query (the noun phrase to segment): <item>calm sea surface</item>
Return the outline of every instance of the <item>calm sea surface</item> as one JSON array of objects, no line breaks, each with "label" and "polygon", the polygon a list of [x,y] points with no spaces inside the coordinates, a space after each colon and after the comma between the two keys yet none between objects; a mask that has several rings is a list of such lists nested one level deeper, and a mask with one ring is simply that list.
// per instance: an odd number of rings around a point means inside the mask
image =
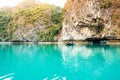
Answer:
[{"label": "calm sea surface", "polygon": [[120,80],[120,45],[100,45],[96,44],[92,45],[80,45],[68,46],[60,44],[59,45],[47,44],[0,44],[0,80]]}]

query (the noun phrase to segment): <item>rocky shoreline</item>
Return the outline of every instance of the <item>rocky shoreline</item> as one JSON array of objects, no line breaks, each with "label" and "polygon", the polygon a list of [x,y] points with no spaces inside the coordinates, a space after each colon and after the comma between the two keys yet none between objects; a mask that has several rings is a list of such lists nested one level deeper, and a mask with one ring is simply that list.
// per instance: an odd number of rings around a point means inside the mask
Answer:
[{"label": "rocky shoreline", "polygon": [[[76,43],[76,45],[83,44],[120,44],[120,39],[115,39],[117,40],[109,40],[98,42],[96,42],[88,40],[77,40],[75,41],[76,40],[73,41],[75,45]],[[20,41],[22,42],[0,42],[0,44],[67,44],[65,43],[70,41],[66,41],[52,42],[24,42]]]}]

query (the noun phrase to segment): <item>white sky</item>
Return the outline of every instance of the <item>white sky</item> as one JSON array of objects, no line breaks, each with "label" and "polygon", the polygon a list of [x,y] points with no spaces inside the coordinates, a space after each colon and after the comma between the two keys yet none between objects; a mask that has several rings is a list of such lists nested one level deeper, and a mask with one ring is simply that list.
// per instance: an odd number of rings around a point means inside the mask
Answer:
[{"label": "white sky", "polygon": [[[0,7],[9,6],[13,7],[14,6],[15,6],[20,2],[24,0],[0,0]],[[52,4],[56,4],[55,5],[63,7],[66,1],[67,0],[41,0],[39,1]]]}]

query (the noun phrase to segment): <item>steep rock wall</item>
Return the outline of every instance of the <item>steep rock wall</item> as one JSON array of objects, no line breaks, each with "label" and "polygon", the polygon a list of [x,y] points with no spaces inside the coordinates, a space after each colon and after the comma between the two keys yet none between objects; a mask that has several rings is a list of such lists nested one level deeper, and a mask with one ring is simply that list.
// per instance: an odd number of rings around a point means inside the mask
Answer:
[{"label": "steep rock wall", "polygon": [[[116,2],[117,1],[110,0],[107,2],[109,0],[67,0],[67,2],[64,8],[63,18],[63,22],[62,24],[63,26],[62,30],[62,34],[61,39],[64,40],[85,40],[91,38],[98,38],[103,39],[101,38],[115,39],[119,39],[120,37],[120,29],[119,24],[120,24],[119,20],[120,14],[119,16],[120,8],[120,7],[112,3]],[[119,17],[116,19],[114,19],[114,14],[117,14],[116,17]],[[120,1],[118,0],[117,0],[118,2]],[[118,3],[117,3],[118,5],[120,4]],[[116,13],[115,12],[116,10]]]}]

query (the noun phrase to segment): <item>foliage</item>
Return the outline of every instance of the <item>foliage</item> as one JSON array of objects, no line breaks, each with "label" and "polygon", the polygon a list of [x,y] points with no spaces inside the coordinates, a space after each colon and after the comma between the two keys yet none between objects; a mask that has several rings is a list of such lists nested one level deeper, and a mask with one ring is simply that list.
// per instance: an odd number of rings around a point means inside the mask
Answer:
[{"label": "foliage", "polygon": [[56,24],[61,22],[61,17],[62,13],[60,12],[62,12],[60,7],[59,7],[52,5],[52,13],[51,18],[52,22],[54,22]]},{"label": "foliage", "polygon": [[7,31],[7,26],[9,23],[11,19],[10,12],[10,10],[2,10],[1,8],[0,13],[0,41],[4,41],[8,40],[9,37]]},{"label": "foliage", "polygon": [[[39,36],[41,39],[39,40],[42,41],[53,41],[55,36],[58,34],[58,30],[59,31],[61,26],[59,25],[61,22],[61,8],[56,6],[44,3],[40,3],[39,1],[35,0],[25,0],[19,4],[15,7],[8,10],[4,9],[4,12],[1,8],[0,13],[0,41],[11,41],[13,37],[15,31],[22,28],[24,30],[21,32],[27,32],[28,29],[32,29],[32,28],[36,27],[36,23],[38,27],[39,26],[45,26],[46,29],[44,30],[38,30],[41,31],[37,33],[40,33]],[[45,40],[43,36],[42,39],[40,36],[40,35],[45,36],[46,39]]]},{"label": "foliage", "polygon": [[101,8],[108,8],[112,6],[112,0],[106,0],[102,3]]},{"label": "foliage", "polygon": [[38,31],[37,33],[39,36],[40,41],[57,41],[58,39],[55,39],[55,35],[56,37],[57,38],[58,34],[59,34],[62,27],[61,24],[59,24],[53,27],[48,28],[47,31],[48,32]]}]

